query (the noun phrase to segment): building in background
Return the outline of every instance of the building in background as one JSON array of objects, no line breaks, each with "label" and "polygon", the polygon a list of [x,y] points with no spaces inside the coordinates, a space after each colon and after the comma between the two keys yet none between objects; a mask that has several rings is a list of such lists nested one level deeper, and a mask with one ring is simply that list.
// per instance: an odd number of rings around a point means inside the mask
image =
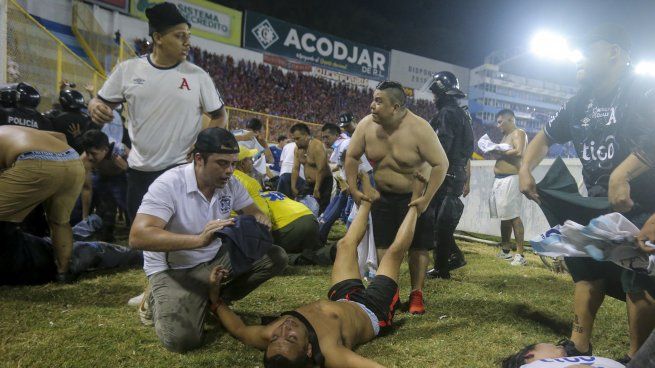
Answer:
[{"label": "building in background", "polygon": [[[524,129],[531,138],[544,127],[546,123],[552,119],[562,107],[576,92],[574,76],[574,69],[571,65],[561,66],[554,65],[545,66],[535,61],[524,53],[517,52],[513,54],[504,54],[494,53],[485,59],[485,64],[471,69],[469,91],[469,108],[475,124],[481,124],[476,133],[483,131],[488,132],[492,138],[497,137],[500,133],[496,127],[495,114],[502,109],[511,109],[515,112],[517,126]],[[571,145],[556,145],[549,151],[549,156],[576,157],[575,151]]]}]

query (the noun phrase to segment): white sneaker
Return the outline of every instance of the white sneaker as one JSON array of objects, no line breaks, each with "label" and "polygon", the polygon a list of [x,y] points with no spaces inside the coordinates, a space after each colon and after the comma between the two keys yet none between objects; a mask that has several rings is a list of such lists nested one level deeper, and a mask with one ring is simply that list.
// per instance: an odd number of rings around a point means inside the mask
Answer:
[{"label": "white sneaker", "polygon": [[511,252],[507,252],[507,253],[501,250],[497,255],[497,258],[509,261],[510,260],[512,260],[513,256],[512,257]]},{"label": "white sneaker", "polygon": [[136,307],[140,305],[144,297],[144,293],[142,293],[130,299],[127,304],[132,307]]},{"label": "white sneaker", "polygon": [[154,326],[154,323],[152,309],[149,302],[150,296],[149,284],[144,291],[143,296],[138,308],[138,313],[141,323],[146,326]]},{"label": "white sneaker", "polygon": [[509,263],[513,266],[524,266],[527,264],[527,260],[525,259],[523,255],[519,254],[515,254],[511,263]]}]

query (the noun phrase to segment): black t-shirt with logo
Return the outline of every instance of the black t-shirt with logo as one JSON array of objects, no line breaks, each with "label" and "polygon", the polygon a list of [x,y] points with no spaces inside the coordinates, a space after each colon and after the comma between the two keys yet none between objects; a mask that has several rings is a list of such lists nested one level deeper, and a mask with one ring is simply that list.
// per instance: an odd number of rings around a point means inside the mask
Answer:
[{"label": "black t-shirt with logo", "polygon": [[[630,76],[623,80],[611,93],[600,99],[596,99],[584,91],[571,98],[554,119],[547,124],[544,131],[551,142],[560,144],[572,141],[583,166],[582,175],[590,196],[607,196],[609,178],[613,170],[632,153],[636,153],[644,148],[649,147],[649,141],[643,137],[653,137],[655,126],[655,85],[646,78],[642,79]],[[655,196],[651,188],[655,178],[655,170],[651,170],[631,182],[631,195],[633,200],[655,211]]]},{"label": "black t-shirt with logo", "polygon": [[28,108],[0,108],[0,125],[13,125],[29,127],[40,130],[53,131],[53,126],[49,120],[36,110]]},{"label": "black t-shirt with logo", "polygon": [[62,133],[66,135],[68,145],[75,149],[78,153],[82,153],[81,138],[86,131],[95,127],[99,129],[101,127],[97,127],[93,124],[89,115],[80,111],[51,110],[45,115],[51,120],[54,131]]}]

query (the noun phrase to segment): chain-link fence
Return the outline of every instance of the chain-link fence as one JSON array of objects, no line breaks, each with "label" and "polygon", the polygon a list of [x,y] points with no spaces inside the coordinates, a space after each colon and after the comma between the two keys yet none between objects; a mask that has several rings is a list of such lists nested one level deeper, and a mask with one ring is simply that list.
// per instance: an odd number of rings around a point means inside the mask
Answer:
[{"label": "chain-link fence", "polygon": [[72,30],[80,44],[88,55],[91,62],[96,69],[102,73],[108,74],[116,64],[124,60],[137,56],[133,49],[119,37],[105,32],[105,31],[95,17],[93,13],[93,9],[90,5],[77,1],[73,1],[72,14]]},{"label": "chain-link fence", "polygon": [[41,93],[40,111],[47,111],[58,99],[60,82],[64,80],[75,83],[80,86],[92,85],[96,91],[104,80],[103,76],[48,31],[14,0],[9,0],[7,7],[7,82],[11,83],[23,81],[33,86]]}]

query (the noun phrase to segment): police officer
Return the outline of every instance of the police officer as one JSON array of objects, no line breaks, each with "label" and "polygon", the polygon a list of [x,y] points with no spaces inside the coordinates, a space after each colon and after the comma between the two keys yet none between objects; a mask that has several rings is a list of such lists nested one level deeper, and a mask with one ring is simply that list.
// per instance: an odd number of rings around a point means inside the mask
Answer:
[{"label": "police officer", "polygon": [[73,89],[67,85],[60,91],[59,102],[62,108],[49,111],[47,115],[52,122],[55,131],[65,134],[68,144],[79,153],[82,154],[81,138],[83,133],[94,127],[100,130],[100,126],[95,126],[92,122],[90,116],[81,110],[86,107],[83,95],[78,91]]},{"label": "police officer", "polygon": [[35,109],[40,104],[40,94],[35,88],[26,83],[17,83],[15,84],[10,84],[0,87],[0,125],[13,125],[24,126],[42,130],[53,130],[51,122]]},{"label": "police officer", "polygon": [[357,125],[357,121],[355,119],[352,113],[348,112],[344,112],[346,113],[342,113],[339,117],[339,120],[337,125],[350,137],[352,137]]},{"label": "police officer", "polygon": [[469,189],[470,167],[469,161],[474,149],[474,142],[470,116],[464,108],[460,107],[457,100],[466,96],[459,88],[459,84],[455,75],[447,71],[443,71],[434,75],[432,79],[427,82],[424,89],[433,93],[438,111],[437,115],[429,122],[437,134],[450,163],[446,179],[435,196],[431,204],[435,212],[435,237],[437,244],[434,254],[435,265],[433,269],[428,271],[428,276],[449,279],[451,270],[462,266],[466,264],[462,253],[455,243],[454,232],[462,214],[464,205],[459,198],[462,195],[467,196]]}]

